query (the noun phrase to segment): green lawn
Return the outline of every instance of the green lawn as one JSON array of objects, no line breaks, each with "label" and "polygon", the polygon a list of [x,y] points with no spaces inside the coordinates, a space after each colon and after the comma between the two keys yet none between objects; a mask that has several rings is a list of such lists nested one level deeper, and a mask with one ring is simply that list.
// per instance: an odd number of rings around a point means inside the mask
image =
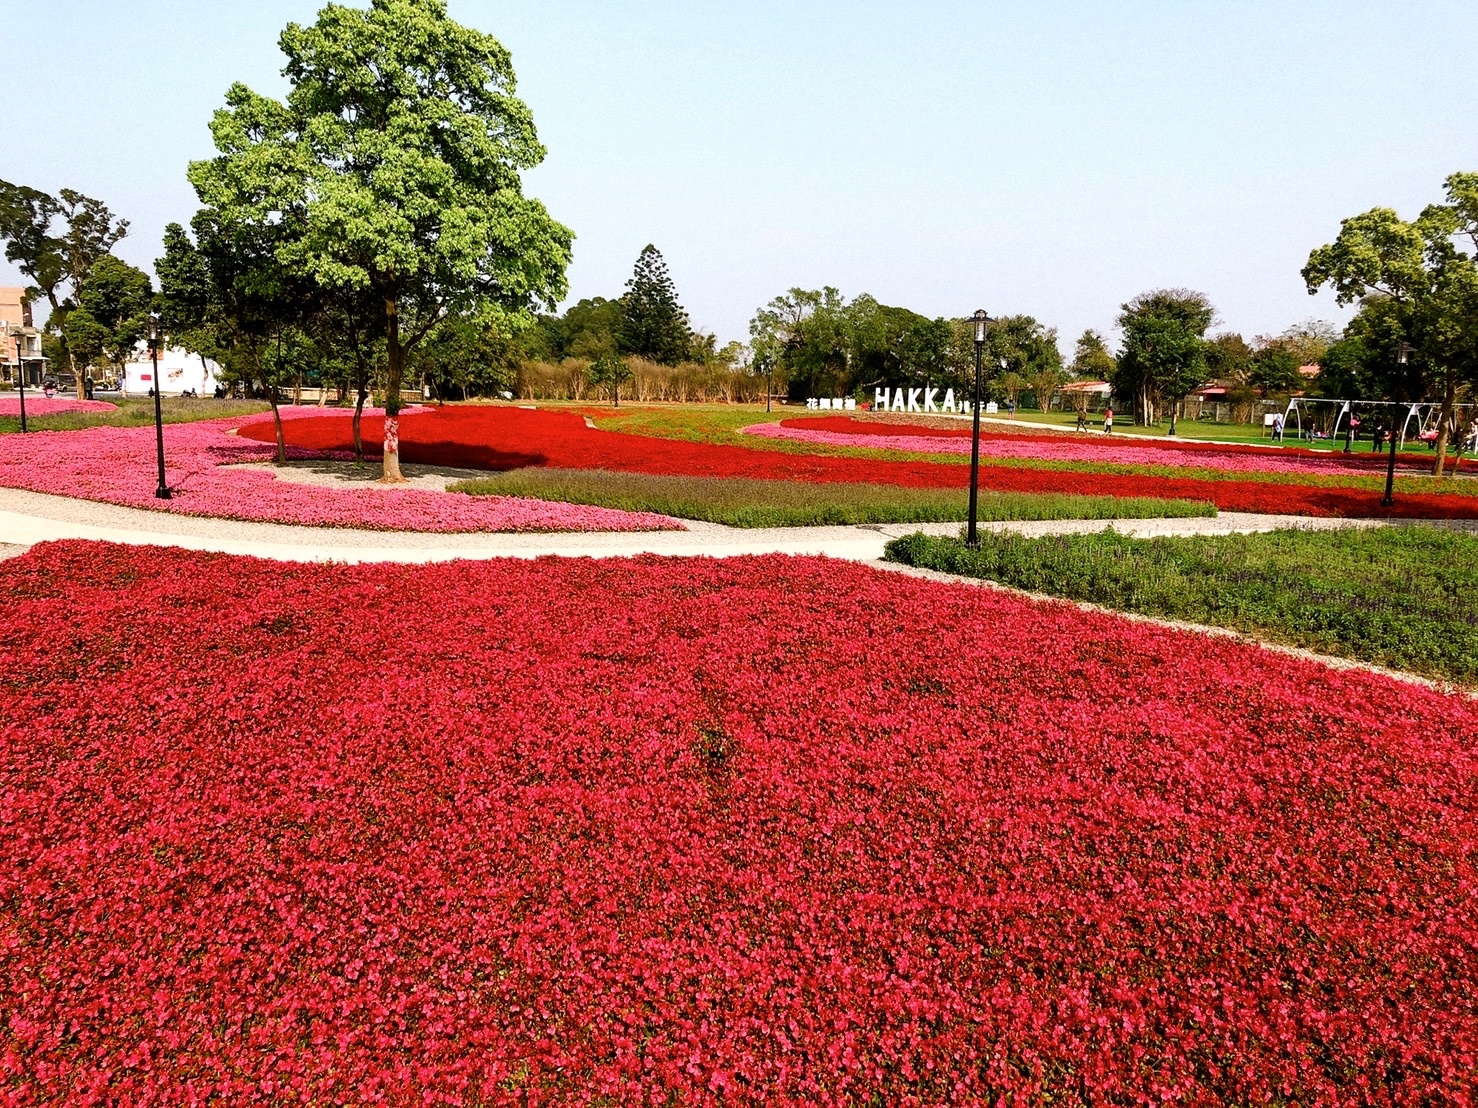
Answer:
[{"label": "green lawn", "polygon": [[[42,416],[28,414],[28,428],[33,431],[74,430],[99,426],[131,427],[149,425],[155,421],[153,399],[108,399],[119,406],[116,411],[74,412]],[[161,400],[163,422],[178,423],[252,414],[269,410],[267,401],[196,399],[166,397]],[[0,417],[0,433],[20,432],[20,418],[15,417]]]},{"label": "green lawn", "polygon": [[[802,482],[644,475],[601,471],[528,468],[457,483],[452,489],[476,495],[517,496],[648,512],[739,527],[764,527],[883,523],[956,522],[966,518],[967,500],[965,491],[904,488],[884,485]],[[1100,519],[1205,516],[1216,514],[1211,504],[1174,500],[986,492],[979,497],[980,520]]]},{"label": "green lawn", "polygon": [[1440,528],[1414,526],[1325,532],[1292,530],[1250,535],[1140,540],[1113,533],[1028,539],[1014,534],[982,533],[980,550],[971,552],[959,540],[913,535],[888,544],[888,559],[1143,614],[1229,627],[1293,645],[1470,684],[1478,683],[1478,536]]}]

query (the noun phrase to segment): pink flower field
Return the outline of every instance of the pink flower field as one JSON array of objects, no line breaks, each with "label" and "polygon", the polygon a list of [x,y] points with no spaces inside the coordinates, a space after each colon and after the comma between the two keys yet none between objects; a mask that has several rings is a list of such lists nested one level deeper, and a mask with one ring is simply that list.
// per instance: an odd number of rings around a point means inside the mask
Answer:
[{"label": "pink flower field", "polygon": [[[156,500],[155,428],[94,427],[84,430],[7,436],[0,457],[0,486],[188,515],[290,524],[447,533],[498,532],[625,531],[683,529],[675,520],[652,514],[518,498],[474,497],[458,493],[374,486],[345,489],[307,486],[279,479],[268,471],[239,468],[239,463],[271,461],[274,447],[227,432],[272,418],[259,416],[166,425],[166,469],[173,500]],[[289,458],[350,458],[346,455],[289,448]],[[292,409],[293,420],[320,415],[320,408]]]},{"label": "pink flower field", "polygon": [[[105,401],[81,400],[59,396],[49,399],[42,394],[28,392],[25,401],[27,417],[79,412],[117,411],[117,405]],[[20,397],[16,396],[0,398],[0,417],[19,417],[21,408]]]},{"label": "pink flower field", "polygon": [[[1183,445],[1125,441],[1101,434],[1076,436],[1063,433],[1036,435],[1005,433],[992,429],[982,431],[980,450],[983,457],[1082,462],[1104,464],[1191,467],[1242,472],[1368,476],[1374,469],[1370,456],[1362,452],[1348,459],[1342,454],[1249,447],[1210,448],[1197,444],[1193,450]],[[968,435],[910,434],[901,427],[898,434],[879,433],[876,424],[857,424],[858,430],[838,430],[838,420],[801,418],[748,426],[742,432],[758,437],[804,443],[924,453],[969,455],[972,446]],[[806,426],[826,422],[826,428]],[[1384,457],[1376,457],[1383,472]]]}]

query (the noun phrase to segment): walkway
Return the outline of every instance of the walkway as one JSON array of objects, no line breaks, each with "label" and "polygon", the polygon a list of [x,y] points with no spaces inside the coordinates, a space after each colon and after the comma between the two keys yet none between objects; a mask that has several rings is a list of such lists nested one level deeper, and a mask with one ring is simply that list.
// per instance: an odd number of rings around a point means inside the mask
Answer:
[{"label": "walkway", "polygon": [[[905,524],[748,529],[694,522],[683,532],[466,534],[391,532],[311,527],[193,517],[0,488],[0,557],[16,554],[35,543],[66,539],[84,539],[134,545],[158,545],[292,561],[381,562],[417,563],[502,557],[578,556],[603,557],[644,554],[721,557],[754,554],[820,554],[849,560],[876,561],[888,540],[918,531],[947,535],[957,534],[962,524]],[[1129,520],[1074,520],[985,523],[982,529],[1018,531],[1030,536],[1101,531],[1109,527],[1139,537],[1242,533],[1293,527],[1324,529],[1382,525],[1377,521],[1224,513],[1212,518]]]}]

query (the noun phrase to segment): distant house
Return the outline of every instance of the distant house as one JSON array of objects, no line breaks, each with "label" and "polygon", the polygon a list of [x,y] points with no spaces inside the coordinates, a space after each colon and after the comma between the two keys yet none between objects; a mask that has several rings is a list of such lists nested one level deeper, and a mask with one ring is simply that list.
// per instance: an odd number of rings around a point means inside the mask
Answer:
[{"label": "distant house", "polygon": [[[220,366],[216,363],[181,348],[167,346],[160,353],[158,362],[159,390],[161,395],[177,395],[188,392],[203,396],[212,394],[217,386]],[[120,385],[125,396],[147,396],[156,385],[154,378],[154,366],[146,344],[140,344],[128,361],[124,363]]]},{"label": "distant house", "polygon": [[23,287],[2,287],[0,291],[0,385],[9,388],[16,387],[23,373],[26,384],[39,387],[46,375],[46,359],[41,352],[41,333],[33,324],[32,313]]}]

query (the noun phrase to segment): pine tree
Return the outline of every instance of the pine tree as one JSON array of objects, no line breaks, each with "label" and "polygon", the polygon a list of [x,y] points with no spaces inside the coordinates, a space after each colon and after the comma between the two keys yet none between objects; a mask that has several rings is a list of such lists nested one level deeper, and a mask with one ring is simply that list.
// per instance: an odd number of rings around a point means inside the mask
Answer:
[{"label": "pine tree", "polygon": [[688,317],[678,302],[675,288],[661,253],[649,243],[639,257],[622,299],[623,315],[619,337],[622,351],[665,364],[678,364],[690,355],[691,333]]}]

